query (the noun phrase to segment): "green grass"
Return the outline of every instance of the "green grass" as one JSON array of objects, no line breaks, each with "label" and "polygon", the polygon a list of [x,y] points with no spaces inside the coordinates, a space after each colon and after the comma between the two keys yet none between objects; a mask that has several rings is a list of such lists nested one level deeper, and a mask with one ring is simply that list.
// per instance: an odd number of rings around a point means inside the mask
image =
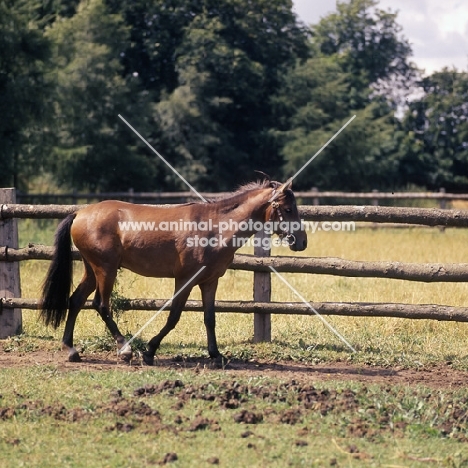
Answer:
[{"label": "green grass", "polygon": [[[227,466],[231,467],[338,466],[468,467],[467,390],[433,389],[411,386],[381,386],[347,382],[318,382],[311,373],[304,382],[293,382],[256,373],[245,374],[228,370],[144,368],[134,367],[92,371],[78,365],[75,370],[32,363],[25,367],[0,369],[0,443],[2,467],[97,467],[160,466],[171,452],[178,456],[169,466],[180,467]],[[326,317],[359,351],[354,355],[314,317],[273,317],[273,342],[252,344],[253,320],[250,314],[218,314],[218,339],[221,351],[233,358],[301,361],[310,364],[339,361],[377,365],[420,368],[447,362],[460,369],[468,369],[467,324],[382,318]],[[358,260],[395,260],[409,262],[466,262],[468,231],[427,229],[387,230],[358,229],[355,233],[319,233],[309,236],[309,248],[300,255],[341,257]],[[307,300],[397,302],[466,305],[467,284],[426,284],[393,280],[352,278],[312,275],[285,275]],[[164,341],[160,355],[205,356],[206,337],[201,313],[185,313],[178,326]],[[1,342],[2,352],[24,354],[38,349],[59,350],[62,330],[45,329],[34,311],[24,311],[24,334]],[[173,281],[138,277],[124,270],[119,274],[117,289],[120,296],[169,298],[172,294]],[[76,329],[77,343],[87,354],[115,347],[95,312],[87,311],[80,314]],[[229,270],[221,280],[217,298],[227,300],[251,300],[253,273]],[[38,297],[48,262],[30,261],[20,264],[23,297]],[[39,230],[33,221],[19,227],[22,246],[32,241],[52,244],[53,222]],[[154,312],[124,312],[118,319],[123,332],[133,334]],[[289,289],[273,278],[273,301],[298,301]],[[168,314],[164,311],[142,336],[146,340],[159,330]],[[241,410],[259,418],[256,424],[239,423]],[[76,264],[75,285],[80,281],[81,265]],[[193,291],[192,298],[199,299],[199,291]],[[140,395],[145,386],[149,395]],[[304,398],[314,390],[314,398]],[[184,386],[173,385],[179,379]],[[293,254],[283,249],[282,255]]]},{"label": "green grass", "polygon": [[[3,388],[0,409],[0,448],[3,466],[92,467],[152,466],[161,463],[167,453],[177,453],[177,460],[170,466],[191,467],[210,466],[217,459],[221,466],[237,467],[330,466],[438,466],[455,467],[468,466],[468,451],[466,439],[467,390],[454,392],[394,387],[385,388],[348,383],[285,382],[260,376],[246,378],[223,372],[183,370],[177,371],[149,370],[85,372],[61,372],[52,365],[22,369],[1,369],[0,380],[9,384]],[[256,419],[247,419],[244,412]],[[141,394],[146,387],[147,395]]]}]

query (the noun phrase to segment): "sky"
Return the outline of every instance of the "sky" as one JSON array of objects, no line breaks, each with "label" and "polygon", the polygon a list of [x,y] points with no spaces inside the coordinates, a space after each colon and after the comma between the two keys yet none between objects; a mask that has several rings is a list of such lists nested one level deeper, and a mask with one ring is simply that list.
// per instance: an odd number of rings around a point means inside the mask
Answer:
[{"label": "sky", "polygon": [[[440,70],[445,66],[450,68],[454,67],[461,71],[468,71],[468,0],[380,0],[378,7],[385,10],[398,11],[397,22],[403,28],[401,34],[408,39],[413,51],[412,61],[427,74]],[[325,15],[335,11],[336,0],[293,0],[294,10],[302,21],[308,24],[315,24]]]}]

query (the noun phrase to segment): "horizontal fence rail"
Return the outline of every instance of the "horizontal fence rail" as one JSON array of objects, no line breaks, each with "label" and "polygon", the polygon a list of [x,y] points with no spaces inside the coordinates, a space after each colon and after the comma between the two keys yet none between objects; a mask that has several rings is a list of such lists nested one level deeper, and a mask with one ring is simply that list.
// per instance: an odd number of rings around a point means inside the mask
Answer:
[{"label": "horizontal fence rail", "polygon": [[[296,273],[319,274],[350,277],[368,277],[394,279],[425,282],[463,282],[468,281],[468,264],[446,264],[442,263],[426,264],[395,262],[371,262],[355,261],[329,257],[293,257],[287,256],[259,257],[252,255],[236,254],[234,260],[228,269],[271,273],[270,266],[283,273]],[[0,246],[0,261],[14,262],[28,260],[51,260],[55,249],[49,246],[31,244],[26,248],[14,249]],[[79,251],[75,249],[73,253],[73,260],[82,260]]]},{"label": "horizontal fence rail", "polygon": [[468,200],[468,194],[463,194],[447,193],[443,190],[436,192],[381,192],[377,191],[365,192],[350,192],[328,191],[310,190],[312,191],[294,191],[296,197],[309,198],[320,198],[361,199],[367,200],[372,199],[389,199],[438,200],[445,200],[449,201],[456,200]]},{"label": "horizontal fence rail", "polygon": [[[372,200],[374,204],[380,200],[435,200],[441,202],[457,200],[468,200],[468,194],[445,193],[447,192],[442,188],[435,192],[381,192],[376,190],[368,192],[321,191],[313,187],[311,190],[301,191],[295,191],[296,197],[306,200],[313,200],[314,204],[318,204],[321,199],[338,199],[345,200],[349,199],[362,200]],[[81,193],[75,192],[59,194],[27,193],[17,193],[17,200],[23,203],[31,201],[50,200],[73,200],[73,204],[80,200],[96,200],[119,199],[134,202],[148,201],[149,202],[162,202],[166,203],[173,200],[180,200],[180,201],[197,199],[193,192],[189,191],[167,192],[136,192],[132,189],[122,192],[90,193]],[[204,192],[200,194],[205,198],[219,198],[227,195],[231,192],[220,192],[216,193]]]},{"label": "horizontal fence rail", "polygon": [[[397,223],[432,226],[461,227],[468,227],[468,210],[449,210],[433,208],[412,208],[372,206],[367,205],[359,206],[311,206],[305,205],[298,207],[300,217],[306,221],[349,221],[379,223]],[[87,205],[38,205],[4,204],[0,206],[0,220],[15,218],[23,219],[27,218],[34,219],[55,219],[64,217]],[[161,207],[169,207],[172,205],[153,205]]]},{"label": "horizontal fence rail", "polygon": [[409,208],[397,207],[365,206],[327,206],[299,206],[299,213],[301,218],[307,221],[348,221],[382,223],[399,223],[432,226],[461,227],[468,227],[468,211],[462,210],[448,210],[432,208]]},{"label": "horizontal fence rail", "polygon": [[[225,313],[300,315],[314,316],[317,312],[322,315],[350,316],[363,317],[388,317],[414,319],[429,319],[441,321],[449,321],[468,322],[468,308],[445,306],[433,304],[426,304],[420,305],[393,303],[371,303],[311,302],[307,304],[300,302],[279,303],[275,302],[239,301],[215,301],[216,312]],[[149,311],[158,310],[165,305],[168,299],[131,299],[118,304],[122,310],[134,310]],[[0,300],[1,307],[7,309],[20,308],[25,309],[38,310],[40,304],[36,299],[18,298],[5,298]],[[185,311],[203,312],[203,307],[202,301],[188,300],[184,309]],[[87,301],[83,309],[94,309],[91,301]]]}]

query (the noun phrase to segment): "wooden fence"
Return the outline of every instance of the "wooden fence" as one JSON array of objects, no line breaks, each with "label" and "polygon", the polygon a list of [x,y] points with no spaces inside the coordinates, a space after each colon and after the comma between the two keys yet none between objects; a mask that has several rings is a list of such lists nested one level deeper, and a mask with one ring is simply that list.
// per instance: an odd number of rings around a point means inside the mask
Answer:
[{"label": "wooden fence", "polygon": [[[382,192],[375,190],[368,192],[319,191],[316,187],[306,191],[295,191],[296,197],[301,200],[303,204],[309,203],[315,206],[320,205],[322,200],[326,200],[341,204],[348,203],[359,203],[363,201],[375,206],[379,205],[382,200],[388,201],[415,200],[430,200],[437,201],[440,208],[445,209],[448,202],[455,200],[468,200],[468,194],[446,193],[445,189],[441,188],[435,192]],[[76,191],[71,193],[51,194],[17,193],[18,203],[28,203],[32,204],[43,203],[67,203],[75,205],[81,202],[88,203],[110,199],[117,199],[137,203],[182,203],[199,198],[191,191],[167,192],[136,192],[132,189],[124,192],[90,193],[80,193]],[[216,193],[200,192],[204,198],[216,198],[226,196],[226,192]]]},{"label": "wooden fence", "polygon": [[[391,304],[379,303],[337,303],[333,302],[305,304],[301,302],[271,303],[271,265],[279,272],[334,275],[352,277],[374,277],[426,282],[463,282],[468,280],[468,264],[425,264],[394,262],[361,262],[336,258],[270,257],[268,252],[260,248],[252,255],[236,255],[230,269],[254,271],[254,288],[253,301],[216,301],[217,312],[254,313],[254,341],[267,341],[271,339],[271,314],[314,315],[313,309],[324,315],[343,315],[369,317],[393,317],[468,322],[468,308],[439,305]],[[81,205],[26,205],[14,203],[14,190],[4,188],[0,196],[0,338],[17,333],[21,327],[21,309],[38,309],[38,299],[20,298],[19,285],[19,268],[11,269],[22,260],[50,260],[54,249],[49,246],[31,245],[18,249],[15,223],[17,218],[62,218],[78,209]],[[468,211],[457,210],[368,206],[299,206],[300,217],[306,221],[346,221],[380,223],[397,223],[417,225],[468,228]],[[132,299],[123,306],[128,310],[158,310],[164,303],[166,299]],[[187,301],[186,311],[202,311],[201,301]],[[75,250],[74,259],[79,261],[80,255]],[[92,308],[89,300],[85,307]]]}]

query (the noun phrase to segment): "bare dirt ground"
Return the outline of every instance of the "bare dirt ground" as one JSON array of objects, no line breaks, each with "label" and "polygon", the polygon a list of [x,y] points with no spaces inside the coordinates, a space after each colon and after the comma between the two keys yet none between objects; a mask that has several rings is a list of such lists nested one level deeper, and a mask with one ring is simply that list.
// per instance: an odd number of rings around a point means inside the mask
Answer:
[{"label": "bare dirt ground", "polygon": [[[468,372],[460,371],[452,368],[449,364],[420,369],[386,368],[373,366],[357,365],[340,362],[319,365],[299,363],[290,361],[276,362],[232,360],[224,369],[214,368],[210,359],[196,358],[186,359],[179,357],[158,356],[153,369],[192,369],[196,372],[221,372],[228,376],[262,376],[287,380],[307,381],[311,383],[332,380],[361,382],[370,384],[389,385],[421,385],[433,388],[454,389],[461,388],[468,385]],[[96,353],[82,355],[82,363],[71,363],[66,360],[66,353],[46,351],[34,351],[25,353],[0,351],[0,368],[20,368],[50,365],[55,366],[62,371],[93,371],[117,370],[133,372],[148,368],[142,366],[138,359],[133,360],[130,365],[119,360],[114,353]]]}]

